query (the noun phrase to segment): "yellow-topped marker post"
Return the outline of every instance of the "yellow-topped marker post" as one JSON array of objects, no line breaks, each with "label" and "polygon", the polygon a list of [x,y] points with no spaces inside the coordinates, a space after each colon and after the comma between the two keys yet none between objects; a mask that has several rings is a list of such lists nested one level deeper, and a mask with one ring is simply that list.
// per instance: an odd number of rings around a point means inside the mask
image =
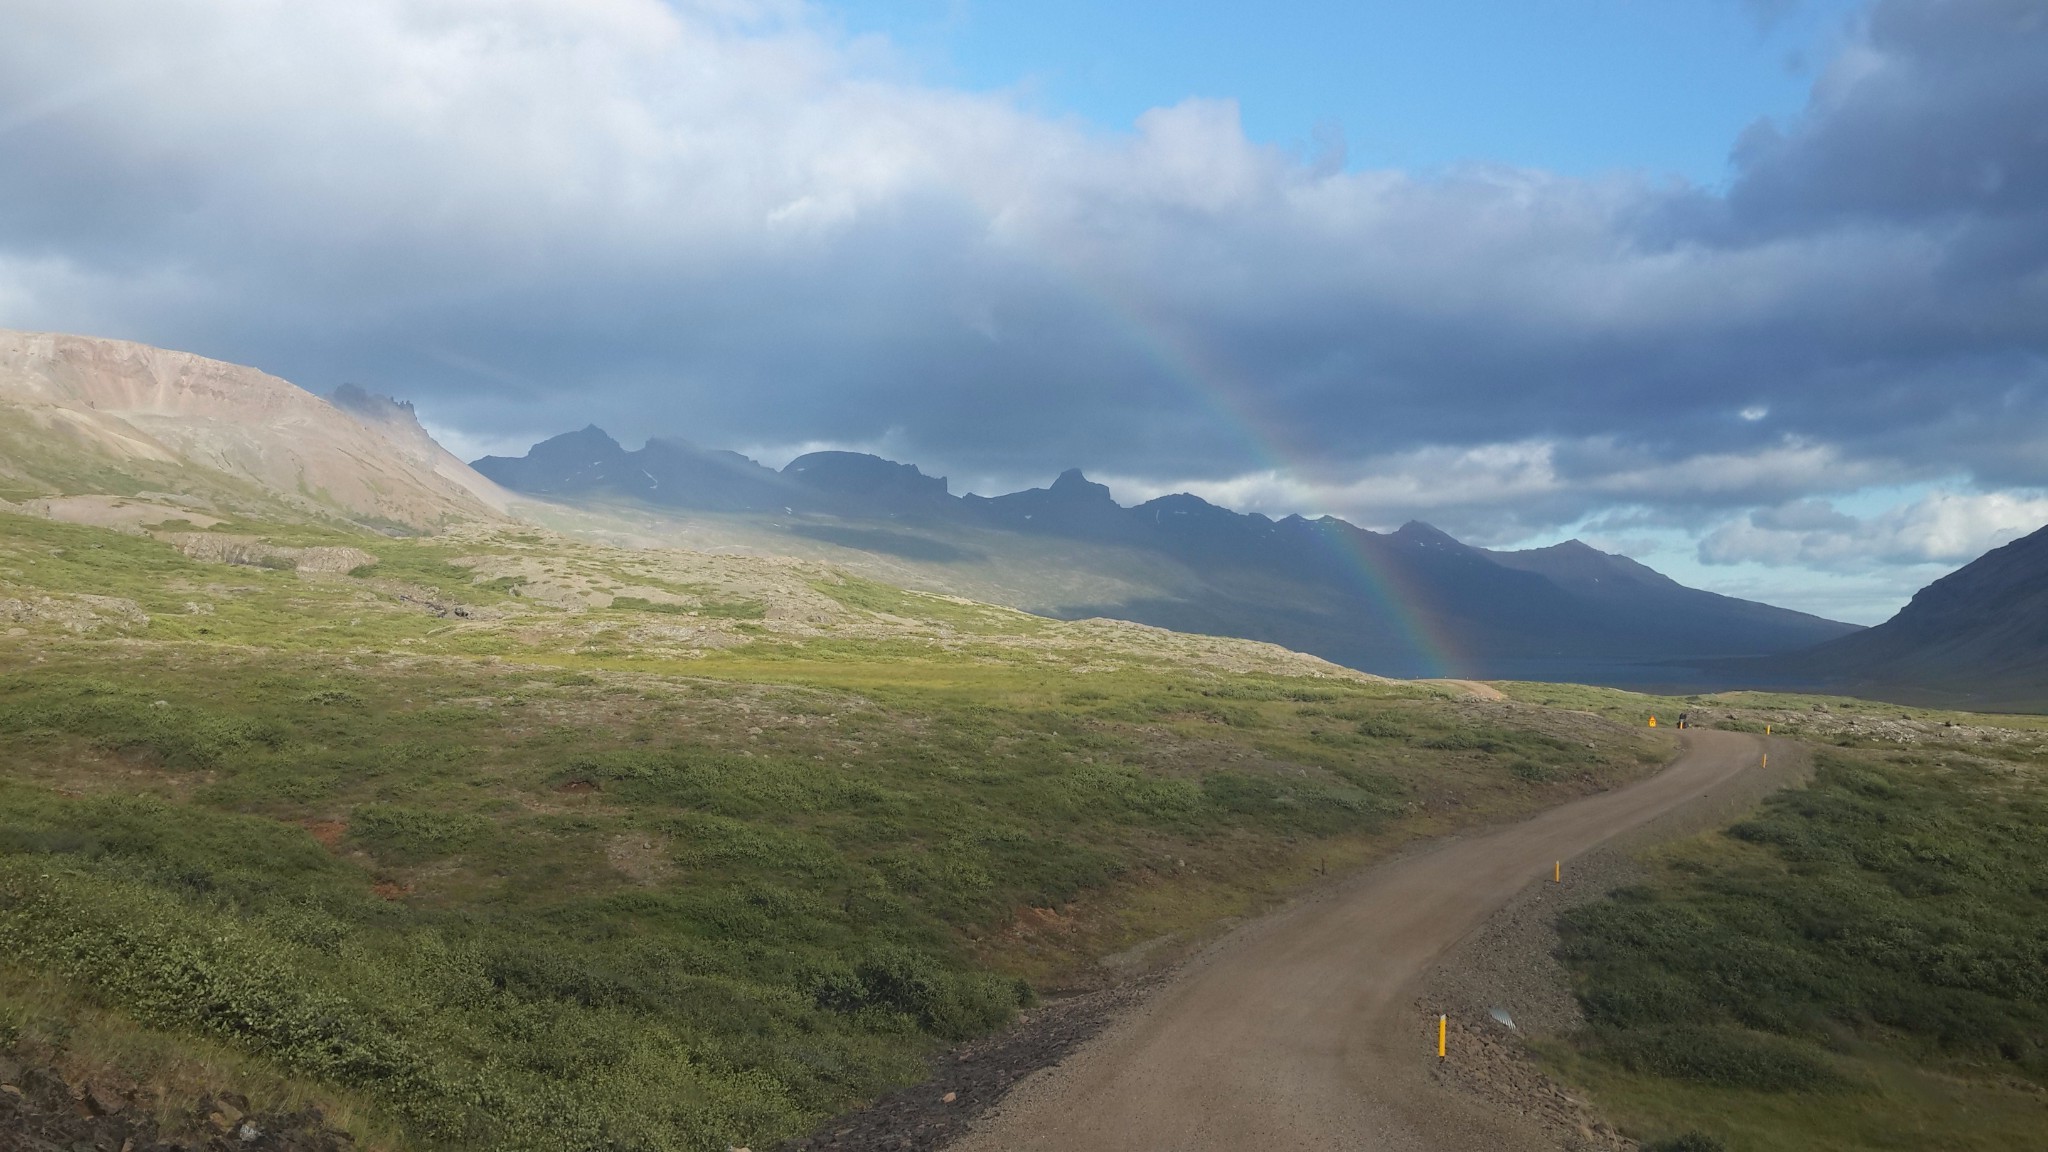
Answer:
[{"label": "yellow-topped marker post", "polygon": [[1447,1024],[1447,1015],[1439,1015],[1438,1055],[1440,1060],[1446,1058]]}]

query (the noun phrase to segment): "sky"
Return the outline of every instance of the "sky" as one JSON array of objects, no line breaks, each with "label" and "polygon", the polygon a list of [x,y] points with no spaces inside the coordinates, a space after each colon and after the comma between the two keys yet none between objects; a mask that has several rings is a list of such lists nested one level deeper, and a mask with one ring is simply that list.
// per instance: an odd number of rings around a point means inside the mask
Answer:
[{"label": "sky", "polygon": [[896,0],[0,0],[0,326],[125,337],[255,365],[322,392],[348,380],[411,400],[451,448],[503,452],[594,421],[630,443],[658,434],[748,451],[773,464],[818,445],[878,451],[982,493],[1035,485],[1079,465],[1127,502],[1183,490],[1244,510],[1335,514],[1378,529],[1419,517],[1482,546],[1522,546],[1578,536],[1697,585],[1861,622],[1882,620],[1927,580],[2048,521],[2048,2],[2027,0],[1447,0],[1398,4]]},{"label": "sky", "polygon": [[1818,63],[1843,47],[1856,0],[1742,3],[1735,0],[1442,0],[1430,3],[1295,2],[1250,6],[1206,0],[1041,0],[1032,4],[992,4],[958,0],[843,0],[826,9],[846,33],[883,36],[923,81],[988,92],[1008,92],[1042,116],[1076,116],[1108,130],[1128,129],[1144,112],[1195,96],[1236,100],[1247,137],[1291,150],[1312,164],[1340,160],[1347,167],[1438,171],[1461,162],[1517,165],[1582,177],[1624,168],[1716,186],[1726,177],[1729,143],[1758,116],[1795,114],[1805,102]]}]

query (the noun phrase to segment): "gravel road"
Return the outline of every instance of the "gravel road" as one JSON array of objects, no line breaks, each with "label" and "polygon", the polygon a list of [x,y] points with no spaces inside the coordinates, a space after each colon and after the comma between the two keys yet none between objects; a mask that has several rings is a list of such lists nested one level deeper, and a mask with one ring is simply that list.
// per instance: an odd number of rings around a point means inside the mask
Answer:
[{"label": "gravel road", "polygon": [[961,1152],[1350,1149],[1498,1152],[1558,1147],[1542,1126],[1435,1083],[1435,1037],[1412,1007],[1434,962],[1527,886],[1531,877],[1712,793],[1757,764],[1764,742],[1735,732],[1693,731],[1679,760],[1647,781],[1555,808],[1518,824],[1442,843],[1367,871],[1234,933],[1186,966],[1175,979],[1067,1060],[1030,1078],[951,1149]]}]

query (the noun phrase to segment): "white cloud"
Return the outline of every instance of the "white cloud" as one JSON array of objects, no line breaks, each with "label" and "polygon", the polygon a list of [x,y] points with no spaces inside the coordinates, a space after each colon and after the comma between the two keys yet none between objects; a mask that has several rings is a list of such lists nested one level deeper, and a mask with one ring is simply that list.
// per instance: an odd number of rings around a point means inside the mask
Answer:
[{"label": "white cloud", "polygon": [[1648,458],[1604,437],[1574,442],[1531,440],[1464,447],[1434,446],[1351,461],[1332,479],[1322,479],[1305,469],[1264,469],[1217,480],[1187,477],[1176,481],[1106,473],[1101,477],[1124,502],[1137,502],[1173,492],[1190,492],[1227,507],[1276,515],[1329,513],[1369,527],[1388,528],[1419,517],[1475,542],[1504,543],[1522,540],[1545,527],[1578,521],[1607,509],[1611,527],[1618,523],[1617,508],[1660,509],[1654,516],[1669,524],[1699,523],[1726,506],[1782,501],[1810,491],[1848,491],[1875,480],[1879,469],[1843,458],[1837,448],[1788,438],[1746,453],[1709,453],[1669,460]]},{"label": "white cloud", "polygon": [[1774,567],[1799,566],[1845,572],[1868,571],[1886,566],[1931,564],[1955,567],[2048,524],[2048,494],[2012,491],[1978,493],[1941,489],[1863,519],[1842,513],[1826,500],[1802,500],[1752,513],[1747,518],[1722,525],[1703,537],[1699,546],[1700,560],[1709,564],[1755,563]]},{"label": "white cloud", "polygon": [[[721,287],[745,296],[771,339],[797,344],[825,309],[887,310],[906,331],[967,311],[980,330],[1013,332],[1046,274],[1083,292],[1038,340],[1042,357],[1101,304],[1161,328],[1200,332],[1219,362],[1278,358],[1226,368],[1216,383],[1292,422],[1318,402],[1311,359],[1349,356],[1355,397],[1428,386],[1461,400],[1523,392],[1532,404],[1587,384],[1573,342],[1659,343],[1731,334],[1805,314],[1823,331],[1879,311],[1941,268],[1943,246],[1917,233],[1857,227],[1733,246],[1633,236],[1632,223],[1687,189],[1477,165],[1433,180],[1395,172],[1325,173],[1245,139],[1232,102],[1195,100],[1145,113],[1127,135],[1102,134],[1025,113],[1004,99],[904,83],[870,41],[846,42],[801,4],[763,0],[670,4],[649,0],[87,0],[17,12],[0,47],[0,107],[22,108],[11,132],[35,236],[108,264],[182,266],[211,289],[151,308],[118,293],[95,311],[114,330],[178,307],[297,306],[290,319],[386,327],[514,294],[519,312],[549,308],[566,355],[593,350],[593,304],[633,294],[701,315]],[[1484,420],[1484,408],[1450,404],[1429,413],[1438,433]],[[1663,399],[1672,415],[1713,409],[1719,387]],[[1594,422],[1639,427],[1646,407],[1638,395]],[[1095,376],[1130,375],[1130,349],[1121,349]],[[1486,336],[1444,356],[1442,342]],[[1277,350],[1298,329],[1300,353]],[[1525,363],[1518,385],[1498,374]]]},{"label": "white cloud", "polygon": [[[1122,133],[1032,114],[1008,98],[913,83],[883,41],[849,40],[800,0],[0,0],[0,321],[140,338],[254,363],[323,390],[350,379],[413,399],[478,446],[595,421],[628,438],[674,434],[708,445],[861,444],[961,477],[1039,476],[1082,462],[1130,499],[1181,489],[1272,514],[1327,511],[1383,527],[1415,515],[1484,540],[1509,541],[1601,514],[1693,529],[1745,508],[1779,511],[1717,531],[1700,553],[1820,566],[1968,551],[1988,530],[1956,509],[1896,527],[1791,527],[1789,501],[1958,474],[1987,490],[2035,482],[2048,415],[2048,301],[2033,132],[2048,110],[2036,34],[2009,26],[2025,0],[1890,0],[1825,76],[1807,116],[1744,141],[1728,195],[1626,175],[1590,180],[1481,164],[1437,175],[1337,171],[1246,140],[1233,102],[1201,99],[1147,112]],[[1999,162],[2011,176],[1989,190],[1976,177]]]}]

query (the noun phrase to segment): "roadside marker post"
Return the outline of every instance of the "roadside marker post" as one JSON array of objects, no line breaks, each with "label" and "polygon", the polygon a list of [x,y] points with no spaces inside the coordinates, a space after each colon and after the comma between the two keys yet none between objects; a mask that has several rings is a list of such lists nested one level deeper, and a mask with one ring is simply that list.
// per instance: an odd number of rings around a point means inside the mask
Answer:
[{"label": "roadside marker post", "polygon": [[1554,863],[1554,870],[1553,883],[1561,883],[1561,859]]},{"label": "roadside marker post", "polygon": [[1447,1020],[1447,1015],[1439,1015],[1438,1055],[1440,1060],[1446,1058]]}]

